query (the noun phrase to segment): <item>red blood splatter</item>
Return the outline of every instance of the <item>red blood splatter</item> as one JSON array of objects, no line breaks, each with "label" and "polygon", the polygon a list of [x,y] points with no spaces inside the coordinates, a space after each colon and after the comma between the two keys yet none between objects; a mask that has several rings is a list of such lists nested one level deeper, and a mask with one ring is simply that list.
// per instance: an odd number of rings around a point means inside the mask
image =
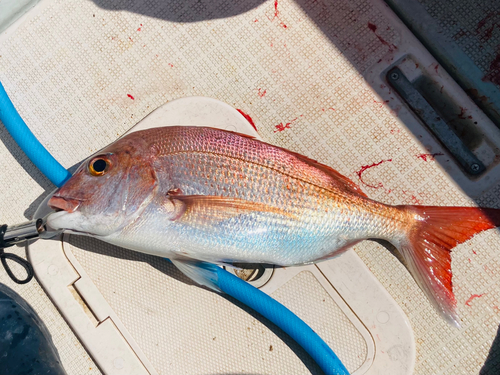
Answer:
[{"label": "red blood splatter", "polygon": [[473,251],[473,254],[476,255],[477,255],[477,253],[474,249]]},{"label": "red blood splatter", "polygon": [[471,263],[471,260],[472,259],[468,258],[469,263]]},{"label": "red blood splatter", "polygon": [[324,109],[326,108],[322,108],[322,111],[325,112],[326,110],[330,110],[335,111],[335,109],[331,107],[329,108]]},{"label": "red blood splatter", "polygon": [[274,9],[275,7],[274,15],[272,19],[269,20],[273,21],[274,19],[278,19],[279,23],[280,21],[280,26],[281,26],[286,29],[287,27],[287,26],[280,18],[280,13],[278,9],[278,0],[275,0],[274,3]]},{"label": "red blood splatter", "polygon": [[296,118],[292,120],[291,121],[284,124],[283,123],[283,122],[275,126],[275,127],[277,130],[274,131],[274,133],[285,131],[283,130],[292,128],[290,126],[293,122],[297,120],[299,118]]},{"label": "red blood splatter", "polygon": [[254,22],[258,22],[258,19],[255,19],[253,22],[256,23]]},{"label": "red blood splatter", "polygon": [[257,131],[257,128],[252,118],[247,114],[240,109],[236,109],[240,114],[244,116],[247,121],[251,124],[253,128]]},{"label": "red blood splatter", "polygon": [[131,94],[127,94],[127,95],[130,99],[135,100],[135,99]]},{"label": "red blood splatter", "polygon": [[497,12],[491,12],[488,14],[477,24],[476,31],[477,34],[480,34],[482,30],[486,25],[488,23],[492,20],[492,25],[486,29],[485,29],[483,34],[480,36],[480,40],[483,41],[487,41],[492,37],[495,26],[496,27],[500,28],[500,20],[496,22],[495,22],[494,18],[500,16],[500,11],[495,11]]},{"label": "red blood splatter", "polygon": [[476,32],[479,32],[482,27],[484,27],[487,22],[493,17],[498,14],[500,14],[500,12],[490,12],[489,14],[480,21],[478,23],[476,30]]},{"label": "red blood splatter", "polygon": [[489,81],[495,84],[500,85],[500,51],[490,64],[488,73],[482,78],[482,81]]},{"label": "red blood splatter", "polygon": [[460,115],[459,113],[458,118],[462,119],[466,119],[465,114],[467,110],[466,108],[460,106],[460,111],[461,109]]},{"label": "red blood splatter", "polygon": [[374,103],[379,104],[380,104],[380,108],[384,106],[382,105],[389,103],[389,100],[381,101],[379,101],[373,100]]},{"label": "red blood splatter", "polygon": [[423,203],[415,196],[413,195],[412,194],[411,198],[413,201],[413,203],[420,205]]},{"label": "red blood splatter", "polygon": [[129,40],[133,42],[132,38],[130,37],[129,36]]},{"label": "red blood splatter", "polygon": [[419,64],[417,63],[415,63],[415,68],[418,69],[419,68]]},{"label": "red blood splatter", "polygon": [[365,185],[372,188],[379,188],[383,187],[383,184],[382,183],[378,183],[378,185],[372,185],[367,183],[363,180],[362,175],[365,171],[373,167],[379,166],[381,164],[385,162],[392,162],[392,159],[386,159],[388,160],[383,160],[377,163],[375,163],[371,165],[362,166],[360,170],[356,172],[361,182]]},{"label": "red blood splatter", "polygon": [[436,74],[438,74],[438,72],[439,64],[436,63],[434,67]]},{"label": "red blood splatter", "polygon": [[142,28],[143,24],[140,24],[140,26],[137,30],[139,33],[141,30],[141,26]]},{"label": "red blood splatter", "polygon": [[261,98],[265,96],[267,92],[267,90],[263,90],[263,92],[261,88],[256,89],[258,90],[258,94],[260,98],[261,96]]},{"label": "red blood splatter", "polygon": [[171,63],[167,64],[171,67],[173,67],[175,66]]},{"label": "red blood splatter", "polygon": [[491,26],[490,28],[486,29],[483,39],[486,41],[490,39],[492,37],[493,31],[496,25]]},{"label": "red blood splatter", "polygon": [[377,28],[377,26],[369,22],[368,22],[367,26],[375,35],[380,41],[383,45],[385,45],[389,47],[389,51],[392,52],[398,47],[393,44],[390,44],[386,41],[376,32]]},{"label": "red blood splatter", "polygon": [[441,153],[434,153],[432,154],[421,154],[417,155],[416,154],[417,158],[421,158],[422,160],[426,161],[430,160],[431,161],[435,160],[435,156],[441,156],[445,154]]},{"label": "red blood splatter", "polygon": [[472,294],[469,299],[465,302],[465,305],[470,306],[471,306],[470,304],[473,299],[482,297],[482,296],[486,294],[484,293],[479,295],[477,294]]}]

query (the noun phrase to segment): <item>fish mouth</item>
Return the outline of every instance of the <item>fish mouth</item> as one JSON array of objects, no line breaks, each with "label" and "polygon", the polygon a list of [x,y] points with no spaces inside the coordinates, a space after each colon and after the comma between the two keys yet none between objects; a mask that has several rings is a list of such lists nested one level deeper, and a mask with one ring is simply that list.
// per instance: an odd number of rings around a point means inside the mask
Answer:
[{"label": "fish mouth", "polygon": [[83,201],[78,199],[53,195],[49,200],[47,204],[51,208],[57,212],[62,211],[69,212],[67,213],[72,213],[76,211]]}]

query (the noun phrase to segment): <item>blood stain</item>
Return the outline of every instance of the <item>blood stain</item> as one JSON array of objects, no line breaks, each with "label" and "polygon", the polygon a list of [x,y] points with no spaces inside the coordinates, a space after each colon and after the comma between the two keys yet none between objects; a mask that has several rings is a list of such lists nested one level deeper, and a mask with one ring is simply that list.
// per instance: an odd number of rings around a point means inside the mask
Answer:
[{"label": "blood stain", "polygon": [[325,112],[326,110],[330,110],[335,111],[335,109],[331,107],[329,108],[324,109],[326,108],[322,108],[322,111]]},{"label": "blood stain", "polygon": [[130,99],[135,100],[135,99],[131,94],[127,94],[127,95]]},{"label": "blood stain", "polygon": [[369,169],[380,165],[385,162],[392,162],[392,159],[386,159],[388,160],[383,160],[377,163],[375,163],[371,165],[362,166],[360,170],[356,172],[361,182],[365,185],[372,188],[379,188],[383,187],[383,184],[379,182],[378,185],[372,185],[367,183],[363,180],[362,175],[365,171]]},{"label": "blood stain", "polygon": [[247,121],[251,124],[253,128],[257,131],[257,128],[252,118],[247,114],[240,109],[235,109],[242,115],[244,116]]},{"label": "blood stain", "polygon": [[167,64],[170,66],[168,67],[173,67],[175,66],[171,63]]},{"label": "blood stain", "polygon": [[477,253],[474,249],[473,251],[473,254],[476,255],[477,255]]},{"label": "blood stain", "polygon": [[445,154],[441,153],[434,153],[430,154],[430,153],[428,154],[422,154],[416,155],[418,159],[419,158],[420,158],[425,161],[431,161],[435,160],[435,156],[441,156]]},{"label": "blood stain", "polygon": [[488,73],[481,79],[485,82],[489,81],[495,84],[500,85],[500,51],[490,64]]},{"label": "blood stain", "polygon": [[380,108],[384,106],[382,105],[389,103],[389,100],[381,101],[379,101],[373,100],[374,103],[379,104],[380,104]]},{"label": "blood stain", "polygon": [[[285,123],[285,124],[282,122],[274,127],[277,129],[273,132],[275,133],[285,131],[283,130],[292,128],[289,126],[298,119],[298,117],[294,119],[293,119],[289,122]],[[300,117],[302,117],[301,115]]]},{"label": "blood stain", "polygon": [[280,18],[280,12],[278,9],[278,0],[275,0],[274,3],[274,15],[272,19],[270,18],[271,22],[272,21],[276,19],[280,22],[280,26],[286,29],[287,27],[287,26]]},{"label": "blood stain", "polygon": [[258,91],[259,98],[260,96],[261,98],[265,96],[267,92],[267,90],[263,90],[260,88],[257,89]]},{"label": "blood stain", "polygon": [[377,27],[376,25],[369,22],[368,22],[367,26],[375,35],[383,45],[385,45],[389,47],[389,51],[392,52],[398,47],[393,44],[390,44],[377,33]]},{"label": "blood stain", "polygon": [[467,110],[466,108],[460,106],[460,111],[461,109],[460,115],[459,113],[458,118],[462,119],[466,119],[465,114]]},{"label": "blood stain", "polygon": [[413,201],[415,203],[419,205],[423,204],[422,203],[416,196],[412,195],[411,198]]},{"label": "blood stain", "polygon": [[488,13],[485,17],[478,22],[476,29],[476,33],[479,34],[489,21],[492,21],[492,25],[486,29],[485,29],[483,34],[480,36],[480,40],[483,41],[487,41],[492,37],[494,28],[496,27],[500,27],[500,21],[495,22],[494,18],[498,16],[500,16],[500,11],[495,11],[497,12],[492,12]]},{"label": "blood stain", "polygon": [[439,64],[436,63],[434,67],[436,74],[438,74],[438,72]]},{"label": "blood stain", "polygon": [[140,32],[143,25],[144,24],[140,24],[140,27],[136,30],[139,32]]},{"label": "blood stain", "polygon": [[472,294],[469,299],[465,302],[465,305],[470,306],[471,306],[470,304],[473,299],[482,297],[486,293],[484,293],[479,295],[477,294]]}]

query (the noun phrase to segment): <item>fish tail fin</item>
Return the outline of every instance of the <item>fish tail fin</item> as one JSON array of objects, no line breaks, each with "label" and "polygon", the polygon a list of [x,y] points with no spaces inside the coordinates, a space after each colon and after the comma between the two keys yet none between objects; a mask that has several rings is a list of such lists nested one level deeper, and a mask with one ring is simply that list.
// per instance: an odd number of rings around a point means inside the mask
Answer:
[{"label": "fish tail fin", "polygon": [[500,226],[500,210],[469,207],[404,206],[403,206],[397,206],[413,215],[414,223],[409,229],[405,239],[400,241],[396,244],[402,255],[412,276],[424,291],[435,307],[449,323],[460,328],[459,318],[456,312],[456,300],[452,288],[451,249],[473,237],[477,233]]},{"label": "fish tail fin", "polygon": [[221,290],[218,285],[218,275],[216,271],[217,266],[213,264],[200,261],[192,260],[188,260],[170,259],[173,264],[186,276],[194,281],[199,284],[207,287],[215,291],[220,292]]}]

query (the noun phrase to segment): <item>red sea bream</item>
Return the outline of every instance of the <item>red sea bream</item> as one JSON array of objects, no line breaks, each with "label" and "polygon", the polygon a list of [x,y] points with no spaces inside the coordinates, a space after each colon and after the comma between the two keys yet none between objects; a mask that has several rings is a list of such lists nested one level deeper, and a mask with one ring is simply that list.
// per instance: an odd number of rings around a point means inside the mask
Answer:
[{"label": "red sea bream", "polygon": [[54,194],[48,204],[59,212],[49,215],[48,224],[54,228],[91,236],[125,248],[169,258],[183,271],[195,260],[217,263],[263,263],[289,267],[329,259],[362,240],[373,238],[387,240],[398,248],[414,278],[440,313],[452,323],[459,324],[455,310],[456,302],[452,289],[450,250],[479,232],[496,227],[500,222],[498,210],[467,207],[391,206],[370,200],[356,184],[329,167],[290,151],[235,133],[211,128],[193,127],[166,127],[139,131],[123,137],[85,161],[70,180]]}]

